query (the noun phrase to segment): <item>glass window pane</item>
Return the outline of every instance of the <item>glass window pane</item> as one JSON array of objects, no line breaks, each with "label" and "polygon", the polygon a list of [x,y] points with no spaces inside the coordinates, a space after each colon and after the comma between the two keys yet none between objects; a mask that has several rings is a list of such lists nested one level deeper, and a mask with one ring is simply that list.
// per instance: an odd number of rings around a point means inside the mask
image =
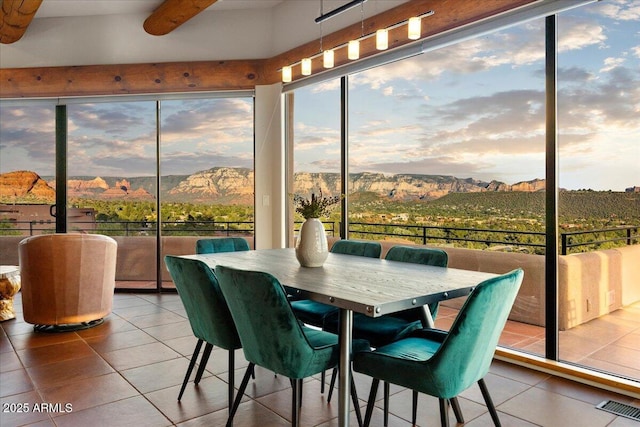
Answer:
[{"label": "glass window pane", "polygon": [[216,237],[231,236],[251,238],[254,234],[253,98],[234,98],[163,101],[161,107],[161,201],[163,245],[162,254],[195,253],[196,237]]},{"label": "glass window pane", "polygon": [[[422,244],[444,248],[449,254],[449,267],[505,273],[519,266],[525,266],[525,279],[500,344],[540,354],[544,354],[544,180],[545,176],[544,41],[544,19],[535,21],[353,75],[349,80],[349,139],[350,187],[354,193],[349,204],[350,236],[354,238],[382,239],[385,248],[397,244]],[[436,326],[448,328],[462,302],[453,300],[442,303],[436,321]]]},{"label": "glass window pane", "polygon": [[559,354],[561,359],[638,380],[640,376],[640,350],[637,333],[640,328],[640,300],[638,260],[640,256],[640,240],[629,237],[637,234],[640,223],[640,109],[640,53],[638,31],[640,20],[637,0],[595,3],[560,15],[558,21],[559,54],[558,58],[560,173],[560,230],[564,255],[560,256],[561,273],[559,280],[560,310]]},{"label": "glass window pane", "polygon": [[17,242],[28,235],[55,232],[55,219],[51,216],[49,206],[55,203],[55,106],[36,106],[25,103],[24,106],[0,107],[0,238],[7,243],[9,259],[3,259],[1,263],[18,265]]},{"label": "glass window pane", "polygon": [[[294,92],[293,155],[294,162],[293,169],[293,194],[301,196],[308,199],[313,194],[319,195],[320,191],[324,197],[340,196],[341,192],[341,140],[340,114],[341,108],[340,79],[336,79],[299,89]],[[322,218],[328,237],[339,237],[339,228],[341,217],[339,206],[335,205],[330,211],[329,218]],[[294,216],[294,229],[298,230],[304,218],[297,212]]]},{"label": "glass window pane", "polygon": [[118,288],[156,288],[156,205],[157,201],[156,180],[156,145],[155,102],[112,102],[114,103],[74,104],[67,106],[68,126],[68,159],[67,164],[68,232],[76,231],[105,234],[114,237],[118,242],[118,262],[116,274]]}]

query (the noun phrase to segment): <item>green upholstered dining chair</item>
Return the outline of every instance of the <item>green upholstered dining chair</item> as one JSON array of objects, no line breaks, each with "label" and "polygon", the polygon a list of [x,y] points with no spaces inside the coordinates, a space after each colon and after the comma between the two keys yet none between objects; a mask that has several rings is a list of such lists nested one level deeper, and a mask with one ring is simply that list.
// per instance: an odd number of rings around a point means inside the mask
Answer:
[{"label": "green upholstered dining chair", "polygon": [[[353,329],[353,337],[368,340],[373,347],[383,346],[400,339],[414,330],[429,326],[424,323],[424,309],[420,307],[375,318],[358,313],[354,314]],[[448,267],[448,254],[440,249],[418,247],[397,245],[390,248],[385,257],[386,260],[443,267]],[[383,388],[384,396],[384,426],[388,424],[389,385],[386,381]],[[335,316],[326,321],[326,329],[332,332],[336,331],[338,327],[338,320]],[[413,396],[413,424],[415,424],[417,409],[417,391]],[[438,302],[428,305],[431,315],[434,320],[438,309]],[[332,376],[328,398],[330,402],[336,377],[334,372]],[[457,401],[453,401],[454,408],[458,411]]]},{"label": "green upholstered dining chair", "polygon": [[[361,352],[354,355],[354,371],[374,377],[365,416],[365,427],[370,421],[379,381],[382,380],[439,398],[440,404],[441,426],[448,427],[448,404],[450,400],[477,382],[494,423],[498,427],[500,422],[484,380],[485,376],[488,372],[501,333],[505,325],[523,279],[523,269],[516,269],[506,274],[483,281],[475,287],[460,310],[448,332],[427,328],[412,332],[410,336],[372,351]],[[457,422],[465,422],[459,418]]]},{"label": "green upholstered dining chair", "polygon": [[225,252],[246,251],[251,250],[246,239],[239,237],[226,237],[222,238],[199,239],[196,243],[196,254],[219,253]]},{"label": "green upholstered dining chair", "polygon": [[[322,328],[326,319],[330,316],[334,316],[338,317],[339,310],[337,307],[306,299],[297,300],[291,301],[292,308],[297,318],[306,324]],[[379,242],[374,242],[347,240],[338,240],[332,245],[331,252],[334,253],[375,258],[379,258],[381,253],[381,246]]]},{"label": "green upholstered dining chair", "polygon": [[[308,325],[324,328],[326,320],[331,317],[339,318],[339,309],[334,306],[307,299],[291,300],[291,305],[294,313],[298,319]],[[332,245],[331,252],[334,253],[375,258],[379,258],[382,250],[381,244],[377,242],[349,240],[338,240]],[[324,393],[325,387],[325,372],[323,371],[321,377],[321,393]],[[333,390],[338,369],[334,369],[333,373],[331,390]],[[331,333],[337,333],[336,329]],[[332,397],[330,393],[328,401]]]},{"label": "green upholstered dining chair", "polygon": [[[229,378],[228,393],[230,411],[234,396],[234,371],[235,361],[234,356],[235,350],[241,347],[241,342],[225,300],[213,271],[202,261],[167,255],[165,261],[187,314],[193,333],[198,340],[179,393],[178,401],[180,401],[194,366],[203,343],[212,349],[214,345],[228,350]],[[203,356],[194,383],[198,384],[201,378],[208,359]]]},{"label": "green upholstered dining chair", "polygon": [[[237,328],[245,356],[250,363],[251,370],[257,365],[290,378],[292,385],[292,426],[299,425],[300,420],[299,416],[303,379],[321,372],[337,365],[339,358],[339,343],[337,335],[308,327],[303,324],[295,317],[283,287],[276,278],[266,272],[246,271],[218,265],[215,272]],[[247,371],[240,386],[230,416],[232,418],[241,400],[251,373]],[[361,418],[355,386],[352,378],[352,397],[359,425]],[[354,352],[369,349],[368,341],[354,340],[352,347]]]}]

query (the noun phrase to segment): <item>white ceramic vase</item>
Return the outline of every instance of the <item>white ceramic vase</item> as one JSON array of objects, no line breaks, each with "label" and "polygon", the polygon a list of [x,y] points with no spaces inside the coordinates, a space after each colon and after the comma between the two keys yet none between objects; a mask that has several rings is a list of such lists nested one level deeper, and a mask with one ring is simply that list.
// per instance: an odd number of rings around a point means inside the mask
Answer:
[{"label": "white ceramic vase", "polygon": [[317,218],[310,218],[305,220],[300,229],[296,243],[295,249],[297,258],[301,266],[306,267],[321,267],[327,258],[328,254],[328,243],[324,227],[321,221]]}]

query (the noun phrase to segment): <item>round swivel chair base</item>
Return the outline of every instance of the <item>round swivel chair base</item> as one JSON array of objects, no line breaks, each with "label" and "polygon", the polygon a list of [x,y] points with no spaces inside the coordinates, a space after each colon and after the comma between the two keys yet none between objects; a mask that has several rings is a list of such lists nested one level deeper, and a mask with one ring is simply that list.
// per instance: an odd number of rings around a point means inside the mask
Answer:
[{"label": "round swivel chair base", "polygon": [[48,325],[40,325],[38,324],[34,325],[34,331],[37,332],[55,333],[60,332],[68,332],[81,330],[88,329],[101,324],[105,321],[103,318],[91,321],[72,324]]}]

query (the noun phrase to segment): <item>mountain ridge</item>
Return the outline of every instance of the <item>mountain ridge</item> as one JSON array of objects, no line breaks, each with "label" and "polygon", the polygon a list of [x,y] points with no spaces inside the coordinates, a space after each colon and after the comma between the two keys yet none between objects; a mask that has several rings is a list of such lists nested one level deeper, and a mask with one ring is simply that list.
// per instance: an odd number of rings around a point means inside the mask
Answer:
[{"label": "mountain ridge", "polygon": [[[379,198],[393,201],[434,200],[451,193],[486,192],[536,192],[545,190],[545,179],[536,179],[509,184],[495,180],[489,182],[468,178],[459,178],[448,175],[397,174],[389,175],[372,172],[350,173],[350,189],[355,193],[365,193],[376,194]],[[247,168],[214,167],[188,175],[169,175],[161,177],[160,183],[163,200],[202,203],[233,204],[253,204],[253,193],[254,171]],[[70,198],[153,200],[157,184],[155,177],[102,177],[80,176],[69,178],[67,191]],[[41,177],[31,171],[15,171],[0,174],[0,201],[12,203],[18,199],[30,202],[54,203],[55,198],[55,180],[51,177]],[[294,186],[296,193],[307,195],[320,192],[327,196],[340,195],[340,173],[299,172],[294,175]]]}]

